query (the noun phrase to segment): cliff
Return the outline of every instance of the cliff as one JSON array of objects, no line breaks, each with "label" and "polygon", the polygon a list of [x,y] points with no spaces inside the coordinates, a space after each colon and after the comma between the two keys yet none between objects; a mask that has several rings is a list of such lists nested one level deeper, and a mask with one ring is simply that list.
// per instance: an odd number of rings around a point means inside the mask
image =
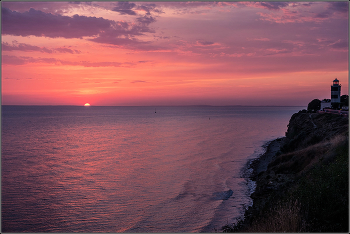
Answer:
[{"label": "cliff", "polygon": [[256,190],[251,196],[254,204],[246,210],[244,219],[238,221],[234,224],[223,227],[223,232],[348,232],[348,146],[348,118],[332,114],[305,113],[301,111],[291,117],[285,137],[271,142],[265,154],[251,164],[254,170],[252,177],[256,182]]}]

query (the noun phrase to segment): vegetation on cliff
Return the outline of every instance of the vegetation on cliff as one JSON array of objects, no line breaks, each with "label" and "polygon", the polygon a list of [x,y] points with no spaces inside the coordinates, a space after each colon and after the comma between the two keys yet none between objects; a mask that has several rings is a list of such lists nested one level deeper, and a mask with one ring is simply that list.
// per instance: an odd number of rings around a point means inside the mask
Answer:
[{"label": "vegetation on cliff", "polygon": [[305,113],[301,111],[291,117],[282,147],[269,164],[266,170],[252,177],[257,183],[256,191],[250,196],[254,199],[254,204],[246,210],[244,219],[238,221],[234,224],[223,227],[224,232],[349,232],[348,222],[349,218],[348,211],[349,182],[348,177],[348,147],[348,118],[332,114]]},{"label": "vegetation on cliff", "polygon": [[[340,103],[332,103],[332,107],[336,109],[341,108],[343,108],[345,106],[349,107],[349,96],[347,95],[342,95],[340,98]],[[317,99],[314,99],[308,104],[307,109],[310,112],[316,112],[316,111],[321,109],[321,100]],[[328,99],[324,99],[324,101],[326,100]],[[331,101],[330,99],[327,100]]]}]

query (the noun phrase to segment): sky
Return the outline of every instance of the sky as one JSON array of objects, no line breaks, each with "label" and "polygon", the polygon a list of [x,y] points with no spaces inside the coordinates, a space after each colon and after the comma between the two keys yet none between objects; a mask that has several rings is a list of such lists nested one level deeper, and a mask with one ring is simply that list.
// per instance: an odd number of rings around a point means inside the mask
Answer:
[{"label": "sky", "polygon": [[349,35],[348,2],[205,2],[110,2],[11,2],[1,1],[2,49],[2,67],[1,76],[3,105],[82,105],[122,106],[199,105],[239,105],[306,106],[311,100],[329,98],[332,81],[337,77],[342,87],[342,94],[348,94],[348,47]]}]

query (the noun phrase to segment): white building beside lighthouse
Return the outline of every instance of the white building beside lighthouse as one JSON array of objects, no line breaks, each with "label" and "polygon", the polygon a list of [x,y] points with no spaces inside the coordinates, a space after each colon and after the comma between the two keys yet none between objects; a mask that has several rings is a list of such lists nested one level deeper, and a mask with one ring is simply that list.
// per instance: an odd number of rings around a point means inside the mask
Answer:
[{"label": "white building beside lighthouse", "polygon": [[341,84],[340,86],[339,81],[337,78],[333,81],[333,85],[331,87],[331,103],[333,104],[340,103],[341,89]]}]

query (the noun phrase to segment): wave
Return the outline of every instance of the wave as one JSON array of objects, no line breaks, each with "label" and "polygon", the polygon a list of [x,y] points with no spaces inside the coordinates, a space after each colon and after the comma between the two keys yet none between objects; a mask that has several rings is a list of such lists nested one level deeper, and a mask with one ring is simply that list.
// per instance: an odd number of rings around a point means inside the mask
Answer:
[{"label": "wave", "polygon": [[218,192],[213,193],[212,200],[226,200],[230,198],[233,194],[233,190],[229,189],[228,191]]}]

